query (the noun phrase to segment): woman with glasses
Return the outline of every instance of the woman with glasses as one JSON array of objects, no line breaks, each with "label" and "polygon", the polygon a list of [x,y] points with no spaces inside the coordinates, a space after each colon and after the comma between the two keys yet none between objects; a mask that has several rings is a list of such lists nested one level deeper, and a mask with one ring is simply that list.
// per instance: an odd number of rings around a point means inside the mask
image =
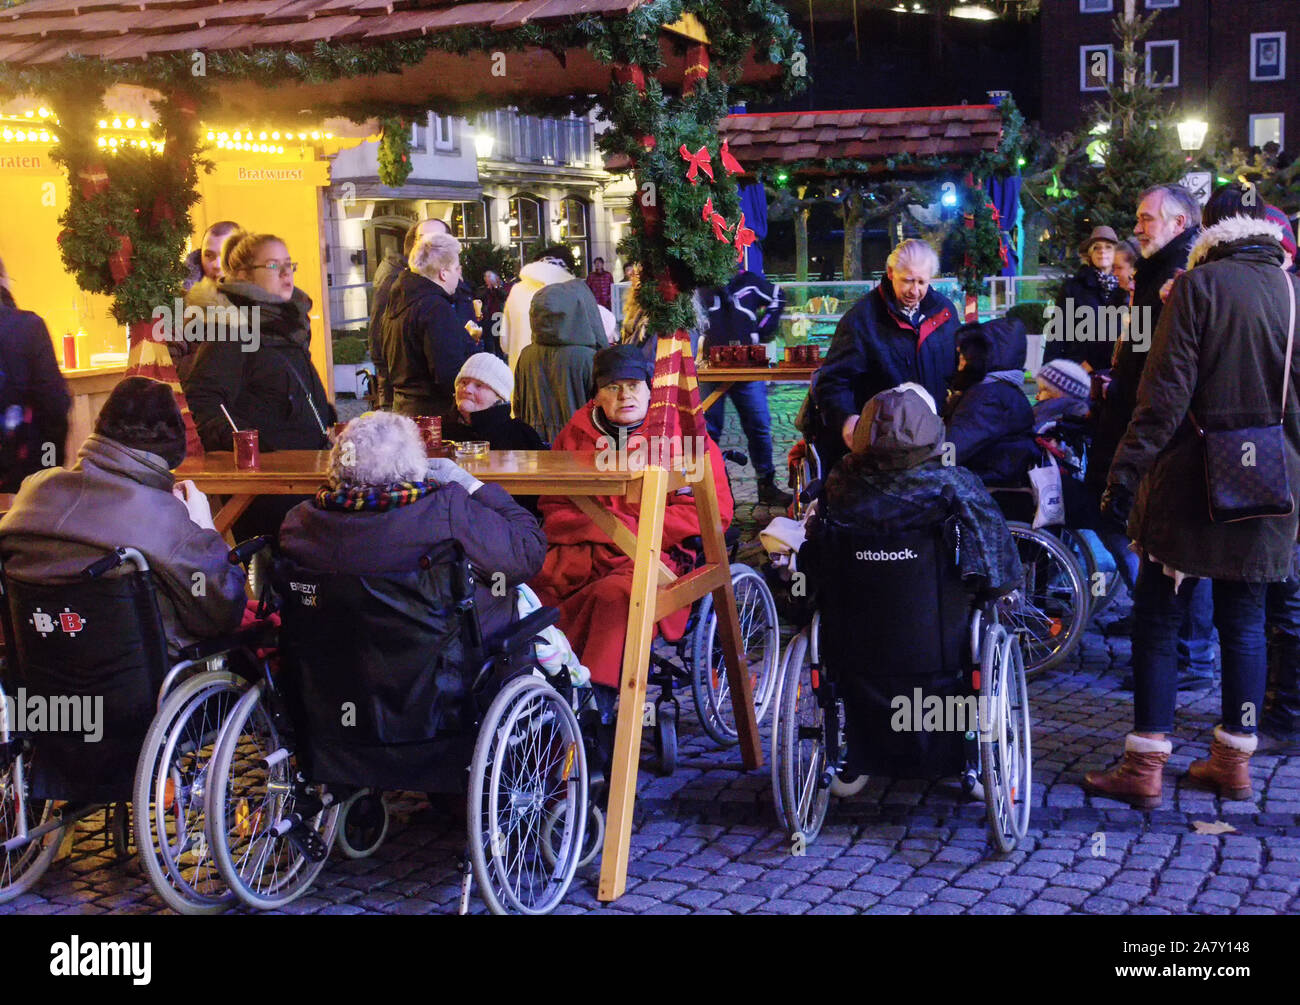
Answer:
[{"label": "woman with glasses", "polygon": [[241,429],[257,429],[261,451],[328,448],[327,431],[336,416],[311,360],[309,311],[313,301],[293,283],[297,267],[283,241],[274,235],[238,233],[229,238],[223,248],[223,279],[218,302],[205,317],[204,339],[184,387],[202,442],[207,450],[232,450],[232,428],[222,408]]},{"label": "woman with glasses", "polygon": [[[242,430],[258,430],[260,451],[329,448],[327,431],[337,416],[310,358],[310,298],[293,283],[298,264],[292,260],[284,241],[274,235],[234,233],[222,247],[223,276],[217,303],[206,311],[202,342],[183,387],[204,448],[223,452],[233,449],[231,420]],[[236,538],[276,533],[285,513],[304,497],[288,496],[261,496],[233,524]]]}]

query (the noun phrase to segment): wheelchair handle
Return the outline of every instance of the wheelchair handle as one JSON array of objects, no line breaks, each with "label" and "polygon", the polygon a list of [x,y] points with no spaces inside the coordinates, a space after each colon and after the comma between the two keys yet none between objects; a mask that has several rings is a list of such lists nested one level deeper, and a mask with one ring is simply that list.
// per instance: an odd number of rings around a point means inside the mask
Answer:
[{"label": "wheelchair handle", "polygon": [[256,553],[269,546],[272,542],[272,537],[268,535],[261,535],[239,543],[228,553],[228,560],[232,565],[247,564]]},{"label": "wheelchair handle", "polygon": [[115,549],[112,553],[86,567],[83,571],[83,576],[92,579],[96,579],[127,562],[132,563],[138,571],[143,572],[148,571],[149,565],[141,552],[134,548],[124,547]]}]

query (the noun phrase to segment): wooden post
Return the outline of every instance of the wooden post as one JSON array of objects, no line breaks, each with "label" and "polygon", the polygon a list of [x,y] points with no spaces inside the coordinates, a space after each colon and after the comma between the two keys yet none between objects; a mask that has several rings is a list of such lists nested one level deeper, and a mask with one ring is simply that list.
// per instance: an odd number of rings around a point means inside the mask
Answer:
[{"label": "wooden post", "polygon": [[624,893],[641,744],[642,728],[657,599],[658,575],[669,474],[664,468],[650,467],[643,472],[636,555],[625,645],[607,813],[607,824],[597,896],[600,901],[613,901]]}]

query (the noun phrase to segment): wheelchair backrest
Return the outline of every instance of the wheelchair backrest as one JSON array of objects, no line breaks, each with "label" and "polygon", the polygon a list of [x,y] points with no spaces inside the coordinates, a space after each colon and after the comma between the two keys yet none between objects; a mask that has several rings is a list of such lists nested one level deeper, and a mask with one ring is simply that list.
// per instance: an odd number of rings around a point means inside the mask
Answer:
[{"label": "wheelchair backrest", "polygon": [[972,598],[963,586],[955,561],[958,544],[955,520],[946,520],[919,530],[878,533],[835,524],[827,525],[818,543],[817,574],[823,660],[841,673],[876,678],[959,674],[963,666],[963,643],[969,623]]},{"label": "wheelchair backrest", "polygon": [[0,588],[4,593],[4,624],[8,647],[2,682],[16,716],[10,725],[29,734],[35,749],[34,793],[53,798],[99,801],[128,795],[140,747],[155,712],[158,691],[168,668],[166,640],[151,573],[138,571],[58,585],[29,582],[0,575]]},{"label": "wheelchair backrest", "polygon": [[434,739],[450,722],[456,722],[482,660],[468,568],[462,561],[433,564],[408,572],[362,575],[313,571],[281,558],[273,564],[272,582],[282,601],[281,651],[283,684],[313,742],[365,746],[422,742]]}]

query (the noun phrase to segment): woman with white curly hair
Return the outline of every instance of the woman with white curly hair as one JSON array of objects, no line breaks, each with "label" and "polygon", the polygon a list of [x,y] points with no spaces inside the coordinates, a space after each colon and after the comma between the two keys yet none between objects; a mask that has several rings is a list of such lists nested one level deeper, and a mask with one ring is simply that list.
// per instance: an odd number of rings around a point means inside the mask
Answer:
[{"label": "woman with white curly hair", "polygon": [[478,574],[475,601],[483,631],[488,636],[511,621],[513,591],[498,589],[502,579],[509,588],[525,582],[540,570],[546,553],[546,540],[534,517],[499,486],[483,483],[448,459],[427,460],[418,428],[412,419],[393,413],[371,411],[349,422],[330,451],[329,481],[311,500],[295,507],[286,517],[279,536],[281,550],[296,563],[314,570],[360,575],[414,570],[421,557],[446,540],[459,539]]}]

